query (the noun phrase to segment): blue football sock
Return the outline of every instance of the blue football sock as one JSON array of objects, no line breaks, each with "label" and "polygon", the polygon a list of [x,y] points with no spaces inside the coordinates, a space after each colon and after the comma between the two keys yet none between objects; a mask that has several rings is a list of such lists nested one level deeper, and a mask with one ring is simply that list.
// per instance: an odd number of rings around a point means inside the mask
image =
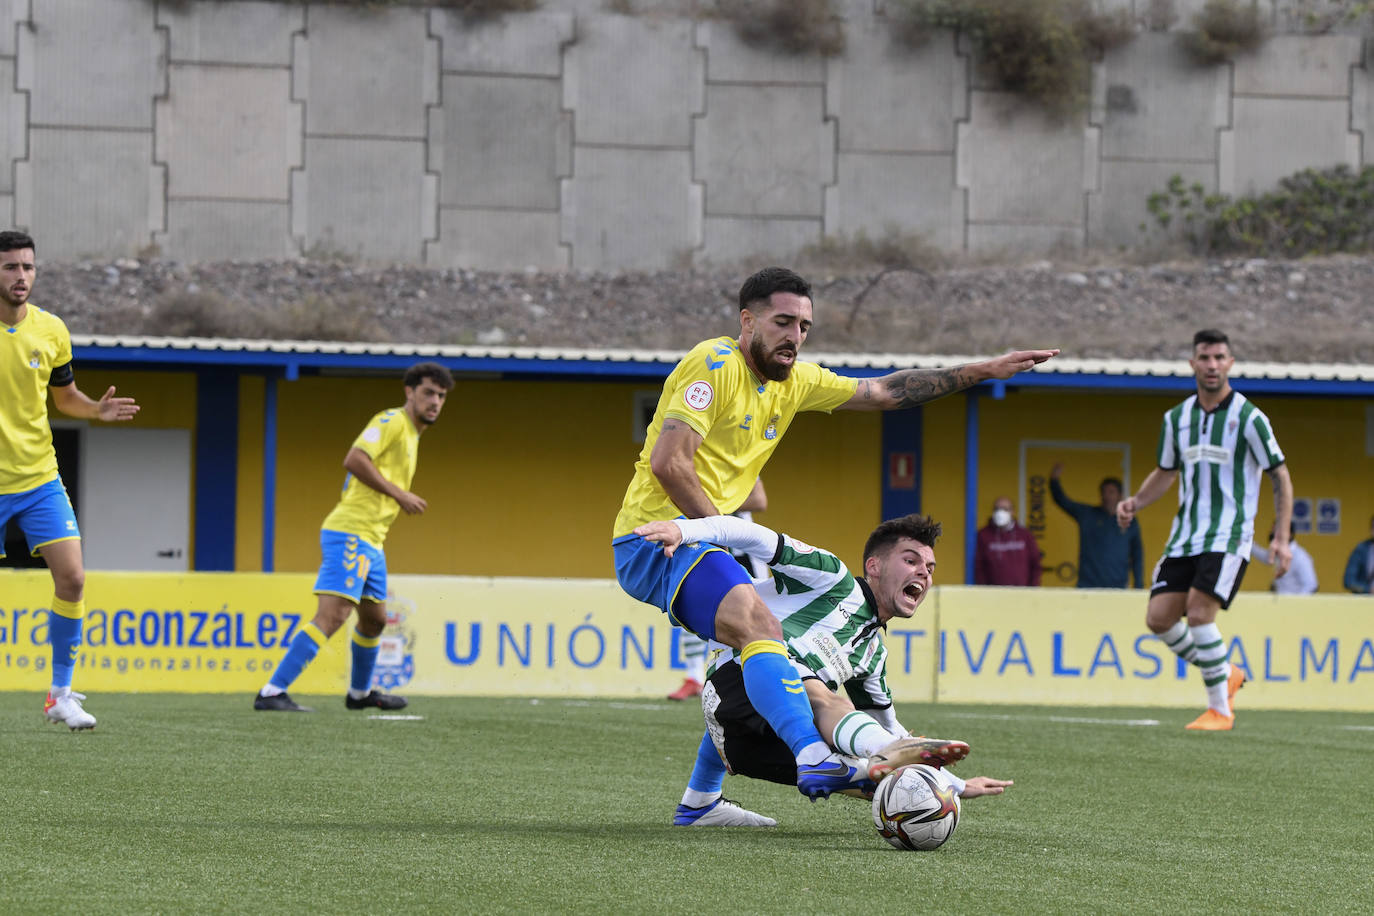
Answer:
[{"label": "blue football sock", "polygon": [[76,658],[83,636],[84,601],[70,602],[54,596],[49,621],[49,639],[51,648],[52,688],[69,688],[72,683]]},{"label": "blue football sock", "polygon": [[271,676],[269,683],[283,691],[287,689],[316,656],[327,639],[313,623],[307,623],[297,632],[286,654]]},{"label": "blue football sock", "polygon": [[352,662],[350,688],[361,695],[366,695],[370,689],[372,678],[379,652],[380,636],[370,637],[363,636],[355,627],[352,634],[351,648]]},{"label": "blue football sock", "polygon": [[713,796],[719,795],[722,789],[726,768],[709,734],[704,732],[699,748],[695,764],[688,785],[689,790]]},{"label": "blue football sock", "polygon": [[790,662],[783,644],[776,640],[758,640],[745,645],[740,655],[745,689],[752,704],[797,757],[811,745],[824,742],[815,726],[813,713],[801,682]]}]

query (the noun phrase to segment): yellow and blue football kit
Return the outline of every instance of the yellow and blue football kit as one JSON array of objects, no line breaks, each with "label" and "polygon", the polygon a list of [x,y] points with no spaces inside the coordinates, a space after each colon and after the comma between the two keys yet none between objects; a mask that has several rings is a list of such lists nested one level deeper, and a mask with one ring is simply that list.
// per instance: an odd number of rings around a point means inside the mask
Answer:
[{"label": "yellow and blue football kit", "polygon": [[[40,548],[64,540],[79,540],[80,533],[70,499],[59,476],[47,409],[48,387],[74,384],[70,335],[62,319],[28,302],[18,324],[0,329],[0,534],[10,519],[15,518],[33,555],[38,555]],[[49,622],[53,689],[71,688],[76,655],[83,639],[84,601],[66,601],[54,595]]]},{"label": "yellow and blue football kit", "polygon": [[[400,504],[348,474],[338,503],[326,517],[321,527],[322,562],[315,586],[315,593],[338,594],[356,603],[363,597],[381,602],[386,596],[386,566],[383,546],[387,532],[400,511]],[[376,413],[351,445],[366,453],[380,474],[397,487],[408,490],[416,468],[420,433],[403,408],[393,408]]]},{"label": "yellow and blue football kit", "polygon": [[[632,533],[634,528],[646,522],[680,517],[681,513],[650,468],[650,458],[667,417],[684,423],[703,437],[692,459],[704,493],[722,514],[735,512],[747,497],[760,473],[798,411],[830,411],[850,401],[857,389],[857,379],[841,377],[814,364],[796,362],[786,381],[760,380],[749,367],[735,340],[725,337],[703,342],[691,350],[668,377],[612,534],[618,582],[627,593],[668,613],[672,621],[706,639],[716,638],[715,617],[721,601],[733,587],[751,582],[741,565],[725,550],[708,544],[682,544],[668,558],[660,546]],[[781,641],[760,639],[739,647],[747,695],[797,758],[797,787],[810,797],[827,795],[852,777],[854,768],[828,757],[829,750],[816,729],[811,709]],[[704,738],[691,785],[708,785],[716,775],[700,765],[708,756]]]},{"label": "yellow and blue football kit", "polygon": [[[365,599],[380,603],[387,599],[387,569],[383,545],[387,532],[401,510],[398,502],[364,484],[350,473],[346,476],[340,500],[322,523],[320,535],[322,559],[313,592],[343,597],[355,605]],[[420,432],[403,408],[391,408],[374,415],[351,445],[365,453],[385,480],[408,491],[416,468]],[[268,684],[283,694],[315,657],[328,638],[312,621],[299,630],[281,661],[273,672]],[[352,632],[350,688],[361,695],[370,689],[380,644],[380,636],[366,637],[356,628]]]},{"label": "yellow and blue football kit", "polygon": [[713,634],[714,614],[720,597],[738,582],[747,582],[727,565],[721,565],[722,581],[690,601],[677,601],[684,577],[717,549],[709,545],[681,546],[670,559],[657,546],[631,533],[635,527],[649,521],[671,519],[682,515],[650,468],[650,457],[667,417],[682,421],[703,437],[693,459],[702,488],[721,513],[732,513],[745,501],[762,469],[799,411],[830,411],[853,398],[858,379],[842,377],[813,363],[796,362],[787,381],[760,380],[752,372],[734,339],[723,337],[700,343],[689,352],[667,378],[613,531],[618,581],[629,594],[670,614],[675,621],[709,639]]},{"label": "yellow and blue football kit", "polygon": [[18,324],[0,329],[0,530],[13,517],[24,532],[29,548],[36,556],[40,547],[60,541],[79,539],[80,533],[68,494],[60,480],[47,409],[48,387],[73,384],[71,343],[68,331],[62,319],[30,303]]}]

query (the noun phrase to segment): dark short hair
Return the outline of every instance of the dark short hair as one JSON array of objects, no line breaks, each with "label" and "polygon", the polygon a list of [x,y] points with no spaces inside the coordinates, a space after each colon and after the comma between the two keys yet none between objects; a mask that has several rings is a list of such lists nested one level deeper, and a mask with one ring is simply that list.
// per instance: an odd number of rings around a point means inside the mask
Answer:
[{"label": "dark short hair", "polygon": [[411,366],[407,370],[404,377],[404,387],[411,388],[418,387],[424,380],[428,379],[447,392],[453,385],[453,378],[450,370],[440,364],[433,362],[423,362]]},{"label": "dark short hair", "polygon": [[1123,482],[1118,478],[1109,476],[1102,479],[1099,485],[1099,492],[1103,486],[1114,485],[1120,493],[1125,493]]},{"label": "dark short hair", "polygon": [[804,278],[790,269],[779,267],[769,267],[756,272],[745,281],[739,292],[739,306],[741,311],[760,301],[767,302],[775,292],[785,292],[808,298],[812,296],[811,286]]},{"label": "dark short hair", "polygon": [[0,251],[12,251],[24,249],[32,249],[36,252],[36,246],[31,236],[23,232],[12,230],[0,231]]},{"label": "dark short hair", "polygon": [[1194,349],[1201,344],[1225,344],[1229,350],[1230,344],[1228,336],[1223,332],[1217,329],[1211,328],[1200,330],[1196,332],[1193,338],[1193,345]]},{"label": "dark short hair", "polygon": [[910,514],[905,516],[884,521],[871,533],[864,547],[864,560],[876,555],[904,537],[933,548],[936,540],[942,534],[942,525],[928,516],[919,514]]}]

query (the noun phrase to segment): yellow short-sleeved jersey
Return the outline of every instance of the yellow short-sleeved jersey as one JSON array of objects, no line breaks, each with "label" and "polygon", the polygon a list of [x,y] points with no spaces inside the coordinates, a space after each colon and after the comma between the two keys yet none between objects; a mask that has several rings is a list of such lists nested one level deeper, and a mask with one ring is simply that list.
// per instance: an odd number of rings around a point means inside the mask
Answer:
[{"label": "yellow short-sleeved jersey", "polygon": [[[409,489],[417,464],[419,432],[403,408],[392,408],[380,412],[373,417],[351,445],[367,454],[383,477],[402,489]],[[352,474],[347,474],[341,498],[322,524],[320,528],[354,534],[380,550],[388,531],[400,511],[399,503],[357,480]]]},{"label": "yellow short-sleeved jersey", "polygon": [[13,327],[0,326],[0,494],[18,493],[33,489],[58,478],[58,469],[47,408],[48,385],[54,369],[69,364],[73,359],[69,333],[63,320],[29,302],[24,318]]},{"label": "yellow short-sleeved jersey", "polygon": [[674,518],[681,514],[650,469],[650,457],[666,417],[678,418],[704,437],[693,459],[703,490],[722,513],[732,513],[744,502],[763,468],[798,411],[830,411],[852,399],[859,380],[840,376],[813,363],[797,362],[786,382],[759,380],[749,368],[734,339],[723,337],[700,343],[685,356],[666,381],[613,531],[613,538],[629,533],[643,522]]}]

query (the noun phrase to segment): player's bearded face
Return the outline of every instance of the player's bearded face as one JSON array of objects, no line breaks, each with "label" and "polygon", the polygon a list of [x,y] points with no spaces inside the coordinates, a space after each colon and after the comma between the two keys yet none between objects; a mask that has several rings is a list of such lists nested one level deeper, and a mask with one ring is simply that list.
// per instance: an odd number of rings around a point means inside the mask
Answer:
[{"label": "player's bearded face", "polygon": [[448,392],[425,378],[418,387],[407,389],[407,395],[412,408],[411,412],[419,423],[430,425],[436,422]]},{"label": "player's bearded face", "polygon": [[769,348],[763,340],[761,335],[755,335],[750,341],[750,352],[754,363],[765,378],[774,381],[784,381],[789,377],[796,354],[796,347],[790,343],[784,342]]}]

